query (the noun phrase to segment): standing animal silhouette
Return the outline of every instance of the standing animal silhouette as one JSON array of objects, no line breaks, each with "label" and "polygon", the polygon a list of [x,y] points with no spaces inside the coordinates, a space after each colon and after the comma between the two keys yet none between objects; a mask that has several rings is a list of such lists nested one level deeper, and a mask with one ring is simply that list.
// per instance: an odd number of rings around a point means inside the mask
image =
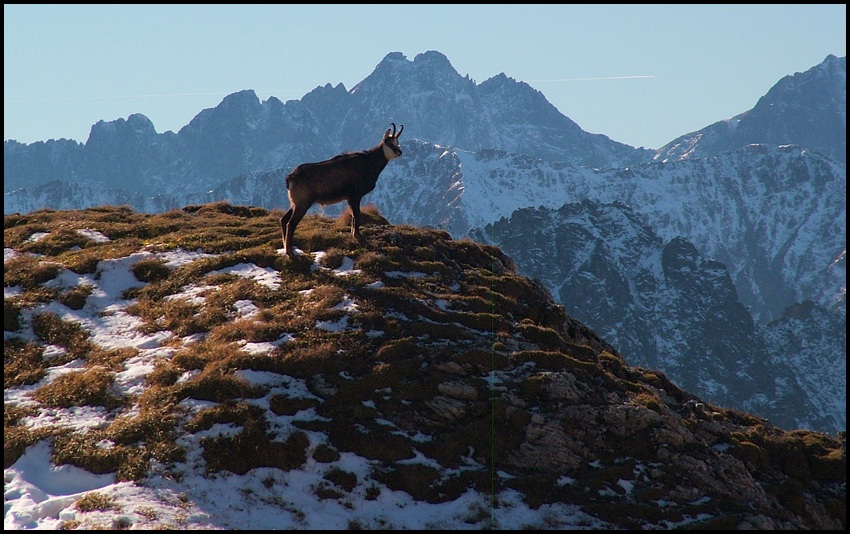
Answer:
[{"label": "standing animal silhouette", "polygon": [[359,233],[360,217],[360,203],[363,197],[375,188],[378,177],[389,161],[402,155],[402,151],[398,139],[404,129],[402,124],[397,133],[395,124],[391,122],[392,132],[388,128],[379,144],[368,150],[344,153],[324,161],[300,164],[286,176],[286,185],[291,207],[280,220],[285,255],[294,256],[294,248],[292,242],[295,229],[310,207],[317,202],[324,206],[347,200],[352,216],[351,234],[359,242],[363,242]]}]

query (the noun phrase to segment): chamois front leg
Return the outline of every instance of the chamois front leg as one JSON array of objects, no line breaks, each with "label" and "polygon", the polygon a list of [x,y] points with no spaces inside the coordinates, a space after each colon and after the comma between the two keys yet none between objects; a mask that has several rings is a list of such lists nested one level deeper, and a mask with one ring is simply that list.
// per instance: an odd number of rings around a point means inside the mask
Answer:
[{"label": "chamois front leg", "polygon": [[287,243],[286,227],[288,223],[292,216],[293,210],[294,209],[290,208],[283,217],[280,218],[280,222],[282,233],[283,249],[288,250]]},{"label": "chamois front leg", "polygon": [[297,205],[292,208],[293,212],[285,226],[284,235],[284,253],[290,257],[294,257],[295,253],[293,243],[294,230],[305,215],[309,208],[308,204],[306,208],[302,205]]},{"label": "chamois front leg", "polygon": [[357,242],[362,244],[363,240],[359,230],[361,213],[360,206],[360,198],[353,198],[348,201],[352,216],[352,221],[351,232],[353,237]]}]

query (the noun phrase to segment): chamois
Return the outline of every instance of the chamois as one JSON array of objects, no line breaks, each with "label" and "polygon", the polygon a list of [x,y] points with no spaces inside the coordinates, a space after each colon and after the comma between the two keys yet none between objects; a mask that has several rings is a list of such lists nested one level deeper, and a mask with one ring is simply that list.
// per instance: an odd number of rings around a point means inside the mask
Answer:
[{"label": "chamois", "polygon": [[368,150],[344,153],[324,161],[300,164],[286,176],[286,185],[291,207],[280,220],[285,255],[294,256],[292,240],[295,229],[310,207],[317,202],[324,206],[347,200],[352,216],[351,234],[358,242],[362,241],[359,231],[360,207],[361,199],[375,188],[378,177],[389,161],[402,155],[402,151],[398,139],[404,129],[403,124],[396,134],[396,125],[392,123],[392,132],[387,128],[380,143]]}]

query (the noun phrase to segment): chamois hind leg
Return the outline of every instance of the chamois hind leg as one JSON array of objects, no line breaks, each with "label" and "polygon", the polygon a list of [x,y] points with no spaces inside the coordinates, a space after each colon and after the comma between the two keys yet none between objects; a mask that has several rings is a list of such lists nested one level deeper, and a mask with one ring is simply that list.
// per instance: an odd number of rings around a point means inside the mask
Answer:
[{"label": "chamois hind leg", "polygon": [[294,257],[293,235],[296,227],[305,215],[309,208],[309,206],[305,208],[303,205],[297,205],[292,208],[294,210],[287,223],[284,236],[285,248],[284,253],[291,257]]},{"label": "chamois hind leg", "polygon": [[359,231],[361,213],[360,206],[360,199],[350,199],[348,202],[351,211],[352,219],[351,233],[354,239],[359,243],[363,243],[362,237]]},{"label": "chamois hind leg", "polygon": [[286,230],[286,226],[291,218],[293,213],[293,209],[291,207],[285,214],[284,216],[280,218],[280,222],[282,234],[283,245],[284,249],[287,249]]}]

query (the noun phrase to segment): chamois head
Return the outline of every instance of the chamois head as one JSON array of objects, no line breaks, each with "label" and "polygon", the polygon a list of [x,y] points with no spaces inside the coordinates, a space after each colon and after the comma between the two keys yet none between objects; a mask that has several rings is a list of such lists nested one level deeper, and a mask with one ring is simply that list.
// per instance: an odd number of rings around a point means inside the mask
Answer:
[{"label": "chamois head", "polygon": [[388,161],[401,156],[402,154],[402,150],[399,144],[398,138],[403,130],[404,126],[403,124],[396,134],[396,125],[392,122],[392,134],[389,128],[385,133],[382,141],[383,153]]}]

